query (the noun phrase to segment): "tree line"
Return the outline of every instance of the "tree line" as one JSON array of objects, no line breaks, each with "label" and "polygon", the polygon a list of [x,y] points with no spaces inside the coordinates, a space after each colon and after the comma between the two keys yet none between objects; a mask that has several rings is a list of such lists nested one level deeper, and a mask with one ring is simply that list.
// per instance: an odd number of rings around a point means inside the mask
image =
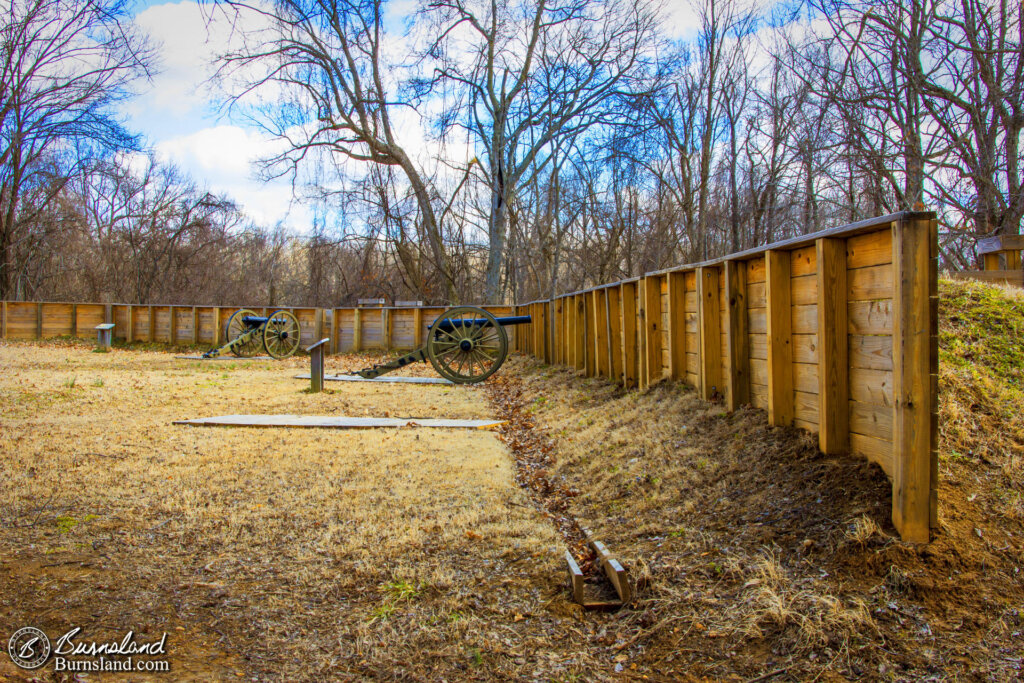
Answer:
[{"label": "tree line", "polygon": [[677,8],[648,0],[421,0],[407,19],[387,0],[217,1],[210,10],[211,27],[232,26],[232,50],[220,56],[217,84],[230,111],[278,139],[280,151],[253,170],[267,177],[287,177],[317,218],[299,229],[255,225],[229,197],[213,195],[173,166],[146,155],[137,138],[118,123],[117,108],[155,67],[155,53],[119,2],[108,0],[12,0],[2,28],[0,151],[0,297],[182,303],[337,306],[371,295],[443,303],[530,300],[723,254],[897,210],[931,209],[939,214],[941,266],[953,269],[978,267],[974,244],[979,237],[1019,233],[1024,204],[1018,156],[1024,116],[1024,4],[999,0],[807,0],[761,6],[740,0],[693,0],[683,29]]}]

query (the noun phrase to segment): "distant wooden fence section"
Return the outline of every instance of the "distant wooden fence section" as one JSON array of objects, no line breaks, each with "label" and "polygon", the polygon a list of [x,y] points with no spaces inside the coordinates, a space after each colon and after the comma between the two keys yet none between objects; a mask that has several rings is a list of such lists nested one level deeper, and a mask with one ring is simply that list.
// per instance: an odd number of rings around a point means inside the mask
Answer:
[{"label": "distant wooden fence section", "polygon": [[970,270],[949,273],[955,279],[970,279],[986,282],[1024,287],[1024,271],[1021,254],[1024,249],[1024,235],[998,235],[988,238],[980,239],[977,244],[978,252],[983,258],[983,270]]},{"label": "distant wooden fence section", "polygon": [[901,213],[840,227],[724,257],[518,306],[516,314],[531,314],[535,324],[515,329],[517,347],[547,362],[573,366],[589,376],[602,376],[626,386],[644,388],[664,380],[682,381],[696,388],[704,399],[721,399],[730,410],[747,403],[766,410],[772,426],[793,425],[817,433],[823,453],[854,453],[880,465],[893,483],[892,518],[904,539],[924,543],[937,522],[937,224],[933,213]]},{"label": "distant wooden fence section", "polygon": [[[96,325],[107,322],[115,324],[114,337],[131,342],[140,341],[174,344],[194,344],[216,346],[225,343],[224,332],[228,318],[240,308],[249,308],[259,315],[266,316],[276,310],[288,310],[296,316],[301,326],[301,346],[306,347],[329,335],[333,353],[367,350],[411,349],[420,346],[425,338],[427,326],[444,311],[444,307],[405,307],[339,308],[331,309],[284,307],[227,307],[31,302],[1,302],[0,307],[0,337],[7,339],[42,339],[63,336],[92,336]],[[495,316],[511,315],[513,306],[487,306]]]}]

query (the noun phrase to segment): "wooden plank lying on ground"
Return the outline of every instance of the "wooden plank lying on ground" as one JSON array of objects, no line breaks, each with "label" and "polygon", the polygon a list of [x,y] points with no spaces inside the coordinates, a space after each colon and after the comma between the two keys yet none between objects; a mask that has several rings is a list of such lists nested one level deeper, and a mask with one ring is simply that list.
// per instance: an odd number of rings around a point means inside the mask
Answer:
[{"label": "wooden plank lying on ground", "polygon": [[[359,382],[382,383],[434,384],[453,385],[456,383],[441,377],[410,377],[404,376],[380,377],[373,379],[369,379],[354,375],[325,375],[325,381],[338,381]],[[296,375],[295,379],[310,379],[310,373]]]},{"label": "wooden plank lying on ground", "polygon": [[477,420],[430,418],[391,418],[353,417],[330,415],[227,415],[189,420],[174,421],[172,424],[206,426],[244,426],[267,427],[320,428],[369,428],[392,427],[423,427],[485,429],[496,427],[505,422],[498,420]]}]

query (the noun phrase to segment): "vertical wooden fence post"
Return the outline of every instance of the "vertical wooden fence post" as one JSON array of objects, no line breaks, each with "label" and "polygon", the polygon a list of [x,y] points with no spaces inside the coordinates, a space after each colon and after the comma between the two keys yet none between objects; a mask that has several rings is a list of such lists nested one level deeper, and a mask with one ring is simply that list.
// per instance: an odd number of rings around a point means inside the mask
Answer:
[{"label": "vertical wooden fence post", "polygon": [[621,326],[623,339],[622,354],[623,381],[626,388],[637,388],[639,375],[638,371],[637,314],[637,282],[625,282],[620,285]]},{"label": "vertical wooden fence post", "polygon": [[[416,307],[413,314],[413,324],[414,330],[413,334],[414,348],[419,349],[423,344],[423,311],[421,307]],[[514,342],[512,347],[515,347]]]},{"label": "vertical wooden fence post", "polygon": [[43,303],[36,303],[36,324],[35,339],[42,339],[43,333]]},{"label": "vertical wooden fence post", "polygon": [[617,285],[605,289],[606,313],[606,318],[608,325],[609,378],[616,383],[622,382],[623,365],[622,360],[622,349],[620,289]]},{"label": "vertical wooden fence post", "polygon": [[7,301],[2,301],[2,329],[0,329],[0,336],[6,340],[8,336],[8,318],[9,314],[8,309],[8,305]]},{"label": "vertical wooden fence post", "polygon": [[606,376],[610,373],[608,352],[607,317],[604,289],[596,289],[591,294],[592,311],[594,323],[593,327],[594,331],[593,352],[595,360],[594,371],[595,376]]},{"label": "vertical wooden fence post", "polygon": [[766,291],[768,395],[768,407],[769,423],[774,426],[788,426],[793,423],[795,410],[794,401],[792,336],[791,281],[791,256],[789,252],[769,249],[765,252],[766,270]]},{"label": "vertical wooden fence post", "polygon": [[846,240],[842,239],[821,238],[816,241],[818,334],[819,448],[823,453],[836,454],[847,452],[849,445],[849,418],[847,288]]},{"label": "vertical wooden fence post", "polygon": [[361,308],[357,307],[354,310],[353,339],[353,351],[358,352],[362,350],[362,312]]},{"label": "vertical wooden fence post", "polygon": [[191,342],[192,346],[198,344],[199,334],[199,316],[197,307],[193,306],[192,309],[192,321]]},{"label": "vertical wooden fence post", "polygon": [[933,411],[936,400],[937,342],[936,298],[937,286],[936,224],[932,218],[914,216],[893,224],[893,258],[894,280],[893,313],[893,385],[894,403],[892,520],[905,541],[922,543],[930,541],[930,527],[937,521],[936,458],[936,435]]},{"label": "vertical wooden fence post", "polygon": [[70,334],[71,337],[77,337],[78,318],[77,313],[77,304],[72,304],[71,307]]},{"label": "vertical wooden fence post", "polygon": [[575,294],[574,299],[575,323],[574,346],[574,365],[575,369],[585,371],[586,367],[586,346],[587,332],[586,317],[585,294]]},{"label": "vertical wooden fence post", "polygon": [[726,298],[728,321],[727,330],[728,366],[729,370],[728,393],[728,407],[732,412],[742,406],[750,403],[750,390],[748,318],[747,308],[746,263],[741,261],[726,261],[724,266],[725,284],[724,294]]},{"label": "vertical wooden fence post", "polygon": [[649,276],[642,279],[643,293],[643,328],[644,332],[643,369],[641,380],[641,388],[646,389],[662,379],[661,318],[661,301],[660,278],[656,276]]},{"label": "vertical wooden fence post", "polygon": [[699,356],[699,365],[701,396],[704,400],[711,400],[717,396],[724,394],[724,386],[722,382],[721,331],[719,289],[719,272],[716,266],[699,267],[696,274],[698,298]]}]

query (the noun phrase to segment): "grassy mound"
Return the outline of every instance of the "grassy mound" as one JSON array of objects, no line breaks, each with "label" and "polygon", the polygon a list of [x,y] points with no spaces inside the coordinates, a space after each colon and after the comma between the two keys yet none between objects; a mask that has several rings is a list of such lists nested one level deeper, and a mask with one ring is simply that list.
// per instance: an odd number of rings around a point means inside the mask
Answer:
[{"label": "grassy mound", "polygon": [[799,430],[770,428],[762,411],[746,409],[729,414],[722,406],[704,403],[682,385],[662,384],[645,393],[626,392],[602,380],[581,378],[571,371],[516,358],[522,387],[514,393],[554,443],[546,474],[552,488],[572,492],[563,502],[567,511],[624,557],[644,585],[635,610],[617,613],[602,632],[624,669],[656,678],[718,678],[770,676],[776,680],[914,679],[927,676],[1005,679],[1021,676],[1024,641],[1024,518],[1021,511],[1024,385],[1024,297],[979,283],[941,283],[940,528],[933,543],[918,548],[901,542],[892,526],[890,483],[878,467],[851,457],[828,457],[817,451],[816,438]]}]

